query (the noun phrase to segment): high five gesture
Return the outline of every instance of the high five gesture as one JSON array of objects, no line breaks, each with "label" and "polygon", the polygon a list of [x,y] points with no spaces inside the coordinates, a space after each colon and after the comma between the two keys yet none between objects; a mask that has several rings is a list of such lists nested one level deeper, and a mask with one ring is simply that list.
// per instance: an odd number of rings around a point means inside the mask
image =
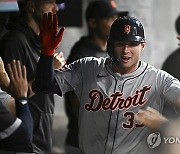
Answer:
[{"label": "high five gesture", "polygon": [[64,31],[64,28],[61,28],[58,33],[58,22],[57,15],[55,14],[53,15],[50,11],[47,15],[47,13],[44,14],[43,19],[40,23],[40,36],[42,48],[42,54],[45,55],[50,56],[54,55],[55,51],[60,43],[62,39]]}]

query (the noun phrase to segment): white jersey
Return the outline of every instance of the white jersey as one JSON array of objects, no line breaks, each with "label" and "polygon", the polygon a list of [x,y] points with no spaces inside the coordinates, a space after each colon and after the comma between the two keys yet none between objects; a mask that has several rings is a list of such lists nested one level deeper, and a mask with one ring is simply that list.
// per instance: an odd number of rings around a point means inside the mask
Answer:
[{"label": "white jersey", "polygon": [[161,112],[162,112],[163,107],[166,100],[175,104],[180,93],[180,85],[179,81],[164,71],[158,69],[144,62],[140,61],[140,65],[137,70],[129,74],[120,75],[119,73],[114,73],[111,68],[111,65],[108,58],[100,58],[88,57],[79,60],[69,65],[67,69],[55,72],[55,76],[56,80],[63,94],[69,91],[74,90],[80,100],[79,123],[79,145],[83,153],[88,154],[128,154],[133,153],[142,154],[142,147],[146,146],[145,141],[151,130],[137,123],[134,119],[134,115],[138,112],[140,108],[144,109],[149,106]]}]

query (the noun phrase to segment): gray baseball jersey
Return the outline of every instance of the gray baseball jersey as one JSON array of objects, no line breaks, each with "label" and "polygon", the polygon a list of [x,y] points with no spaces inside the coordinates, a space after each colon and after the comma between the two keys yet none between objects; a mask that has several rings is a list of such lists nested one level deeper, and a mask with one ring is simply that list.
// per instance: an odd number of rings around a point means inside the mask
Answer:
[{"label": "gray baseball jersey", "polygon": [[79,144],[83,153],[88,154],[128,154],[133,153],[143,154],[141,151],[145,140],[150,130],[142,125],[137,123],[134,119],[134,115],[138,112],[141,107],[143,109],[149,106],[161,112],[162,112],[163,107],[166,100],[175,104],[177,99],[180,94],[180,82],[167,73],[152,66],[144,62],[140,61],[140,65],[137,70],[129,74],[120,75],[119,73],[114,73],[111,68],[111,64],[108,58],[100,58],[88,57],[79,60],[69,65],[67,69],[59,71],[56,71],[55,76],[57,82],[63,94],[70,90],[74,90],[80,100],[79,123]]},{"label": "gray baseball jersey", "polygon": [[0,99],[1,103],[5,106],[7,106],[8,103],[11,97],[9,94],[6,93],[8,92],[2,91],[1,87],[0,89]]}]

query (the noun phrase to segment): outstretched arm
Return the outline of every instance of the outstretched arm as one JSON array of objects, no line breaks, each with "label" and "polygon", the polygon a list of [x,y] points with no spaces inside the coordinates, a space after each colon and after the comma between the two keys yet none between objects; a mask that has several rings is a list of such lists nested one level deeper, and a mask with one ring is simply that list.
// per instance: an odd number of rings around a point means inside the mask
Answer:
[{"label": "outstretched arm", "polygon": [[[53,14],[49,12],[48,14],[46,13],[44,14],[42,22],[40,24],[40,36],[42,48],[41,53],[40,59],[37,66],[36,75],[36,80],[34,84],[34,91],[37,92],[47,92],[52,91],[53,87],[51,87],[55,84],[54,81],[54,75],[53,60],[55,52],[60,42],[61,42],[64,30],[64,28],[61,28],[58,33],[58,22],[57,15],[51,15]],[[65,62],[62,58],[62,67],[65,63]]]},{"label": "outstretched arm", "polygon": [[9,95],[5,93],[8,91],[8,87],[10,83],[10,81],[8,75],[5,70],[4,65],[4,64],[1,57],[0,58],[0,86],[2,90],[0,90],[1,95],[2,97],[0,98],[2,103],[4,102],[6,104],[4,104],[7,110],[13,114],[15,115],[16,111],[15,110],[15,102],[14,98],[13,98]]},{"label": "outstretched arm", "polygon": [[4,64],[1,58],[0,59],[0,85],[2,90],[6,91],[9,85],[10,81],[8,76],[5,70],[4,65]]}]

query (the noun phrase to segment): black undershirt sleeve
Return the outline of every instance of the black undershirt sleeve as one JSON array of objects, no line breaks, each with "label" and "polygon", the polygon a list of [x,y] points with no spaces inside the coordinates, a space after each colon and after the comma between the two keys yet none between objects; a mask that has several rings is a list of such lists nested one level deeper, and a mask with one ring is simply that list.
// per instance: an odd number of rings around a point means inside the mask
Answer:
[{"label": "black undershirt sleeve", "polygon": [[22,98],[25,99],[27,102],[27,103],[23,105],[23,104],[20,103],[21,99],[16,99],[16,115],[20,120],[21,118],[22,122],[20,126],[19,130],[21,133],[22,134],[18,136],[24,138],[24,142],[26,142],[27,143],[32,141],[33,127],[33,122],[31,114],[29,108],[28,104],[28,99],[26,98]]},{"label": "black undershirt sleeve", "polygon": [[[19,127],[9,136],[0,140],[0,149],[11,151],[17,151],[30,152],[32,151],[31,142],[32,144],[33,128],[33,122],[32,118],[28,105],[28,103],[24,104],[21,104],[20,99],[17,99],[16,102],[16,117],[8,112],[4,107],[4,110],[1,110],[1,118],[7,118],[2,120],[6,125],[6,128],[3,129],[5,129],[10,128],[14,123],[17,118],[18,118],[22,121]],[[27,98],[22,98],[24,99],[28,102]],[[0,108],[3,109],[3,107]],[[2,130],[0,131],[5,131],[3,130]],[[3,123],[2,124],[3,126]]]},{"label": "black undershirt sleeve", "polygon": [[58,86],[54,77],[53,60],[54,57],[53,56],[49,56],[43,55],[41,54],[36,70],[36,75],[35,82],[33,84],[33,91],[36,93],[42,92],[46,93],[50,93],[51,92],[56,93],[61,96],[62,94],[60,88]]}]

